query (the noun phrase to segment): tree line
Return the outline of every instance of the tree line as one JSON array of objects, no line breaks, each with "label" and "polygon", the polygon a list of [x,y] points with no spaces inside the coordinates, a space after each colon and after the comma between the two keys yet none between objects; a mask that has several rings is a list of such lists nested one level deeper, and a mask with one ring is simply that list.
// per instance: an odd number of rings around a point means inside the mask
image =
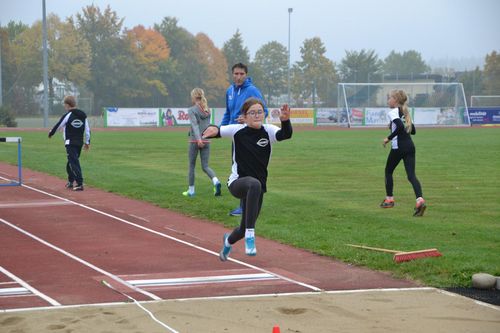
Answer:
[{"label": "tree line", "polygon": [[[48,15],[47,22],[49,62],[49,98],[52,102],[58,95],[57,90],[74,91],[93,100],[92,114],[99,114],[102,106],[139,107],[186,106],[190,103],[189,93],[193,87],[203,87],[211,107],[221,107],[225,105],[225,90],[231,82],[231,65],[241,62],[249,65],[250,75],[261,90],[268,103],[275,105],[282,102],[288,90],[288,52],[286,47],[275,41],[268,42],[258,49],[252,61],[239,30],[219,50],[207,34],[201,33],[194,35],[179,25],[176,18],[167,16],[159,23],[150,28],[138,25],[130,29],[123,26],[123,19],[108,6],[103,11],[95,5],[82,8],[81,12],[64,20],[53,14]],[[386,77],[402,77],[428,73],[432,70],[425,62],[419,52],[410,50],[401,53],[393,51],[384,59],[380,59],[374,50],[348,51],[338,65],[326,57],[326,48],[318,36],[305,40],[300,48],[301,59],[291,66],[291,87],[292,105],[300,107],[312,103],[316,106],[336,107],[337,100],[337,82],[383,82]],[[40,102],[42,91],[42,22],[38,21],[30,26],[10,21],[5,27],[0,26],[3,103],[17,116],[41,114]],[[453,79],[463,83],[467,95],[498,95],[500,91],[500,55],[493,51],[485,57],[485,66],[456,75]],[[59,113],[55,102],[51,107],[52,113]]]}]

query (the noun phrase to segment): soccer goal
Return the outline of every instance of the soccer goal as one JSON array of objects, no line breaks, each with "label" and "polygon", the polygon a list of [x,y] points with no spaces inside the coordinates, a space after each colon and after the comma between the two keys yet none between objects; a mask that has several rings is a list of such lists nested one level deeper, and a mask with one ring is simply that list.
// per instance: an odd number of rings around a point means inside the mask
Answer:
[{"label": "soccer goal", "polygon": [[500,95],[472,95],[470,99],[470,107],[478,108],[483,107],[500,107]]},{"label": "soccer goal", "polygon": [[[0,186],[18,186],[22,185],[22,167],[21,150],[21,146],[22,138],[20,137],[0,137],[0,144],[5,143],[17,143],[17,160],[18,172],[18,176],[17,180],[11,180],[0,176]],[[3,152],[8,152],[8,149],[2,149]]]},{"label": "soccer goal", "polygon": [[338,107],[340,111],[347,114],[348,126],[386,126],[389,121],[386,116],[388,110],[387,101],[389,95],[392,90],[399,89],[404,90],[408,96],[408,104],[414,123],[418,125],[433,126],[470,126],[470,120],[464,91],[461,83],[406,83],[399,82],[395,83],[338,83]]}]

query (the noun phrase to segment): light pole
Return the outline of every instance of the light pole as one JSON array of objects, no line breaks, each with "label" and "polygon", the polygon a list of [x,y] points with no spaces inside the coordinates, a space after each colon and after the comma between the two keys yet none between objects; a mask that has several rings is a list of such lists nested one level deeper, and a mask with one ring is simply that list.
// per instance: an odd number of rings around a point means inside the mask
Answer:
[{"label": "light pole", "polygon": [[2,64],[2,59],[1,55],[2,49],[2,40],[0,36],[0,107],[4,106],[3,105],[3,99],[2,90],[3,92],[2,83],[2,68],[1,70]]},{"label": "light pole", "polygon": [[47,32],[46,13],[46,9],[45,0],[42,0],[42,12],[43,10],[42,16],[43,20],[42,21],[43,34],[42,38],[43,54],[43,84],[44,88],[43,95],[43,103],[44,113],[43,126],[46,127],[48,126],[48,115],[49,111],[48,94],[48,63],[47,40]]},{"label": "light pole", "polygon": [[290,25],[291,19],[291,13],[293,12],[293,8],[288,8],[289,19],[288,30],[288,70],[287,97],[287,102],[289,106],[290,104],[290,73],[291,67],[290,69],[291,64],[290,59],[290,29],[291,23]]}]

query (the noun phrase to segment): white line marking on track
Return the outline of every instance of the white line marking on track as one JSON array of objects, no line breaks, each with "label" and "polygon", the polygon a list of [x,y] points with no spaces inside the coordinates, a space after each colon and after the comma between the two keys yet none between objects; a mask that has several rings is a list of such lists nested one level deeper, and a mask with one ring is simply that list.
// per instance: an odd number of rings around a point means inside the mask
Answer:
[{"label": "white line marking on track", "polygon": [[[272,297],[303,296],[313,295],[316,296],[321,293],[308,291],[310,292],[281,293],[269,294],[252,294],[228,296],[197,297],[191,298],[184,298],[154,301],[141,301],[140,304],[154,304],[162,302],[182,302],[211,300],[240,299],[246,299]],[[345,293],[347,294],[352,293],[383,292],[404,291],[408,290],[419,291],[433,290],[436,288],[428,287],[417,287],[415,288],[408,288],[378,289],[349,290],[335,291],[323,291],[322,293],[339,293],[337,294]],[[116,306],[121,305],[130,305],[130,302],[115,302],[111,303],[97,303],[91,304],[69,305],[63,305],[56,309],[86,308],[93,307]],[[0,310],[0,313],[7,313],[37,311],[54,310],[54,307],[34,307],[30,308],[24,308]]]},{"label": "white line marking on track", "polygon": [[202,277],[182,278],[160,279],[127,280],[130,284],[144,288],[148,287],[165,286],[171,286],[192,285],[197,284],[220,283],[238,282],[247,281],[277,280],[280,279],[271,274],[260,273],[258,274],[238,274],[234,275],[214,276]]},{"label": "white line marking on track", "polygon": [[4,282],[0,282],[0,285],[16,285],[17,283],[13,281],[8,281]]},{"label": "white line marking on track", "polygon": [[131,289],[149,297],[155,300],[160,300],[161,298],[153,294],[131,285],[124,280],[78,257],[50,243],[20,228],[1,218],[0,217],[0,222],[1,222],[43,244],[82,264],[102,274],[107,276],[116,281],[126,286]]},{"label": "white line marking on track", "polygon": [[[115,216],[91,207],[56,195],[44,191],[24,184],[21,185],[21,186],[40,193],[72,203],[85,209],[87,209],[110,218],[151,233],[180,243],[212,255],[219,256],[219,253],[196,245],[191,243],[174,237],[148,228]],[[322,289],[315,286],[304,283],[284,276],[242,261],[231,258],[228,258],[228,260],[246,267],[265,273],[273,275],[281,279],[314,291],[322,291]]]},{"label": "white line marking on track", "polygon": [[27,289],[23,287],[14,287],[12,288],[0,288],[0,296],[13,296],[30,294],[32,293]]},{"label": "white line marking on track", "polygon": [[149,223],[150,221],[145,218],[132,214],[126,214],[132,217],[143,221]]},{"label": "white line marking on track", "polygon": [[[343,290],[325,291],[322,292],[326,294],[351,294],[374,293],[379,293],[407,291],[415,292],[422,291],[435,291],[444,295],[466,299],[479,305],[494,309],[495,310],[500,311],[500,307],[476,300],[457,294],[452,293],[438,288],[430,287],[417,287],[413,288],[409,288],[391,288],[369,289]],[[174,301],[184,301],[203,300],[230,299],[249,298],[294,296],[309,295],[318,295],[318,292],[300,292],[296,293],[267,294],[244,295],[224,296],[207,297],[191,298],[177,299]]]},{"label": "white line marking on track", "polygon": [[37,201],[21,202],[23,203],[17,202],[5,202],[0,204],[0,208],[22,208],[37,207],[54,206],[67,205],[71,205],[71,203],[66,202],[58,200],[57,201],[53,200],[39,200],[41,201]]},{"label": "white line marking on track", "polygon": [[440,293],[450,296],[455,297],[459,297],[474,301],[474,303],[490,308],[500,311],[500,306],[496,306],[491,304],[476,300],[472,299],[462,295],[449,292],[445,290],[437,289]]},{"label": "white line marking on track", "polygon": [[[317,295],[322,294],[317,292],[298,292],[294,293],[259,294],[236,295],[232,296],[196,297],[198,298],[184,298],[155,301],[141,301],[140,304],[153,304],[161,302],[186,302],[193,301],[235,299],[275,297],[300,296]],[[393,288],[371,289],[324,291],[321,293],[330,294],[346,294],[379,293],[389,293],[401,291],[410,291],[414,292],[425,291],[435,291],[445,295],[454,297],[458,296],[473,301],[464,296],[454,294],[432,287],[417,287],[413,288]],[[68,305],[57,307],[42,307],[24,308],[0,310],[0,313],[10,313],[21,312],[40,311],[62,309],[80,308],[99,307],[103,307],[123,305],[129,305],[131,302],[114,302],[112,303],[100,303],[77,305]],[[500,307],[481,302],[475,302],[473,303],[491,308],[500,312]]]},{"label": "white line marking on track", "polygon": [[1,272],[6,275],[26,289],[48,302],[50,304],[54,306],[60,306],[61,304],[52,298],[42,293],[12,273],[1,266],[0,267],[0,272]]}]

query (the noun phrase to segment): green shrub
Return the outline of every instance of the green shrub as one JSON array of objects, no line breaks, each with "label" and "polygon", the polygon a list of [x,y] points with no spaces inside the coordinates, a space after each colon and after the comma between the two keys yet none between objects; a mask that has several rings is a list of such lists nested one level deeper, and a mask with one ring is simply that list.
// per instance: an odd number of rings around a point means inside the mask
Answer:
[{"label": "green shrub", "polygon": [[1,108],[0,106],[0,127],[17,127],[17,123],[13,114],[10,109],[6,106],[2,106]]}]

